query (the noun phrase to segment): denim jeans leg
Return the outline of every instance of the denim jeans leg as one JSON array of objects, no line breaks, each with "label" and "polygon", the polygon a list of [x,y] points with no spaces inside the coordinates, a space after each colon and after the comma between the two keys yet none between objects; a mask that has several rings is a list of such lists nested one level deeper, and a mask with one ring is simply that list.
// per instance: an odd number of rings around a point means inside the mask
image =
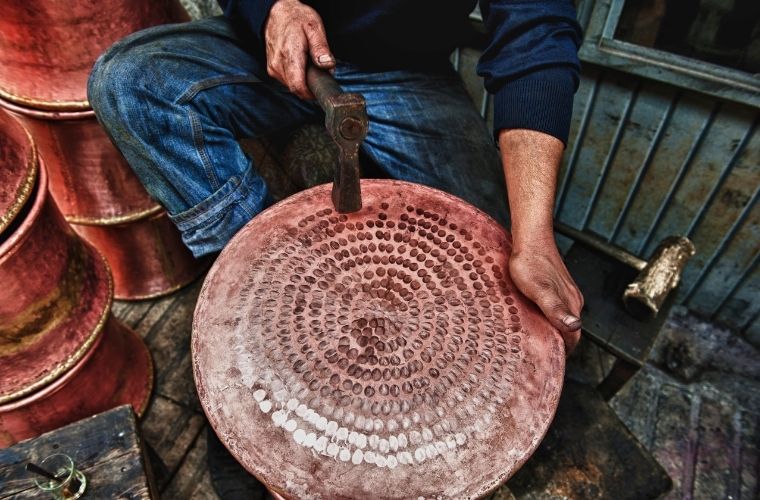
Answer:
[{"label": "denim jeans leg", "polygon": [[117,43],[98,60],[91,75],[88,90],[90,101],[100,122],[153,197],[165,207],[182,234],[183,241],[196,256],[220,250],[238,230],[263,208],[268,199],[267,186],[239,145],[239,138],[263,136],[314,118],[320,112],[314,104],[301,101],[280,84],[268,77],[262,60],[250,46],[240,41],[227,20],[219,17],[189,23],[156,27],[136,33]]},{"label": "denim jeans leg", "polygon": [[345,89],[362,93],[366,100],[369,119],[369,130],[364,146],[365,152],[392,177],[428,185],[458,196],[491,215],[503,225],[507,224],[508,217],[506,188],[500,159],[491,133],[475,108],[458,75],[449,67],[436,72],[398,71],[379,73],[366,73],[348,66],[341,66],[336,72],[336,77]]}]

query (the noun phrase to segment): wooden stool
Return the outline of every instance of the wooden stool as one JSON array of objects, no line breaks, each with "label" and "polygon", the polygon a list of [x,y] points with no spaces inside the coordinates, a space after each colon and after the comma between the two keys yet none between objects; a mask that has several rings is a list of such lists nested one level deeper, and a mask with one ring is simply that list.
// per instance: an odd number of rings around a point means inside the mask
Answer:
[{"label": "wooden stool", "polygon": [[128,498],[132,500],[158,498],[157,490],[154,486],[150,469],[132,408],[127,404],[108,411],[0,450],[0,498],[26,499],[31,498],[50,498],[35,487],[31,474],[24,470],[28,462],[38,463],[47,456],[56,453],[63,453],[71,457],[79,470],[83,472],[88,480],[85,498],[101,499],[112,498]]}]

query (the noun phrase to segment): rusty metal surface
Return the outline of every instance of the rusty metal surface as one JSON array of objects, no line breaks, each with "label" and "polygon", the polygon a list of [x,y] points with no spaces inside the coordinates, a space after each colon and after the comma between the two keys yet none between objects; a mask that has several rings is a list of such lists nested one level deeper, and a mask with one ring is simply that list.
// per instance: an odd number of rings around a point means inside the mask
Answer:
[{"label": "rusty metal surface", "polygon": [[1,235],[15,219],[31,195],[39,167],[36,149],[28,132],[5,112],[0,111],[0,242],[7,235]]},{"label": "rusty metal surface", "polygon": [[73,228],[77,233],[103,253],[110,265],[113,274],[115,298],[125,300],[137,300],[151,298],[171,293],[195,280],[207,267],[209,259],[195,259],[183,243],[177,230],[163,210],[156,215],[123,224],[107,225],[88,225],[72,224]]},{"label": "rusty metal surface", "polygon": [[0,447],[4,447],[123,404],[131,404],[139,416],[147,407],[153,384],[153,371],[150,353],[140,337],[116,319],[110,318],[97,337],[97,342],[75,366],[53,384],[22,399],[0,405]]},{"label": "rusty metal surface", "polygon": [[160,212],[161,208],[149,195],[121,154],[113,145],[97,121],[93,111],[63,112],[34,110],[0,99],[0,105],[24,124],[32,134],[40,155],[46,164],[50,178],[50,191],[67,220],[72,223],[105,225],[123,223]]},{"label": "rusty metal surface", "polygon": [[363,180],[363,208],[354,214],[333,212],[329,185],[322,185],[288,198],[254,218],[226,247],[207,276],[195,313],[192,344],[194,376],[202,405],[217,434],[235,457],[273,491],[287,498],[462,498],[482,496],[508,479],[534,451],[546,431],[558,403],[564,369],[564,349],[560,337],[533,305],[516,291],[506,273],[511,243],[508,234],[487,216],[457,198],[423,186],[396,181]]},{"label": "rusty metal surface", "polygon": [[24,0],[4,0],[0,20],[0,97],[21,105],[40,109],[73,110],[87,109],[86,83],[91,68],[99,55],[116,41],[137,30],[158,24],[187,19],[176,0],[110,0],[106,1],[80,0],[69,2],[42,0],[31,2]]},{"label": "rusty metal surface", "polygon": [[34,195],[33,204],[25,219],[0,246],[0,353],[0,403],[16,399],[52,382],[79,361],[93,343],[107,316],[111,304],[112,287],[106,263],[97,252],[78,238],[66,223],[48,194],[46,172],[42,167]]}]

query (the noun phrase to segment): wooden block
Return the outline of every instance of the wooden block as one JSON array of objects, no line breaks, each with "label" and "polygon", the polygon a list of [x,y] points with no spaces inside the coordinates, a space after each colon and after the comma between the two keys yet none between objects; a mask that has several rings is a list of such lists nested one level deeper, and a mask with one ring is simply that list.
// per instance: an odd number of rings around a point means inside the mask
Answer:
[{"label": "wooden block", "polygon": [[64,453],[70,456],[87,478],[86,498],[100,499],[113,498],[146,499],[157,498],[152,492],[151,482],[134,414],[130,406],[125,405],[66,426],[32,439],[21,442],[9,448],[0,450],[0,499],[12,498],[17,499],[50,498],[35,487],[31,475],[23,469],[28,462],[38,463],[47,456],[56,453]]},{"label": "wooden block", "polygon": [[544,440],[534,455],[507,484],[517,499],[548,498],[597,498],[638,499],[657,498],[670,489],[671,482],[664,470],[628,430],[598,393],[591,386],[568,381],[563,392],[555,419]]}]

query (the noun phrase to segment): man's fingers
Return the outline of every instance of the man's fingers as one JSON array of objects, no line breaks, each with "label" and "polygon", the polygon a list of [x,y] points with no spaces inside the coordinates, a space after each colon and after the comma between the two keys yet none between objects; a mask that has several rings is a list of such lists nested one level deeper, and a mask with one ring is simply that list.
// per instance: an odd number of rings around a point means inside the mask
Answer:
[{"label": "man's fingers", "polygon": [[290,48],[285,65],[285,74],[286,84],[290,91],[302,99],[312,99],[313,97],[306,84],[306,64],[307,56],[304,47],[296,45]]},{"label": "man's fingers", "polygon": [[335,67],[335,61],[328,46],[326,34],[321,21],[317,20],[308,23],[304,25],[304,32],[308,41],[310,55],[313,62],[317,66],[325,69],[329,69]]}]

